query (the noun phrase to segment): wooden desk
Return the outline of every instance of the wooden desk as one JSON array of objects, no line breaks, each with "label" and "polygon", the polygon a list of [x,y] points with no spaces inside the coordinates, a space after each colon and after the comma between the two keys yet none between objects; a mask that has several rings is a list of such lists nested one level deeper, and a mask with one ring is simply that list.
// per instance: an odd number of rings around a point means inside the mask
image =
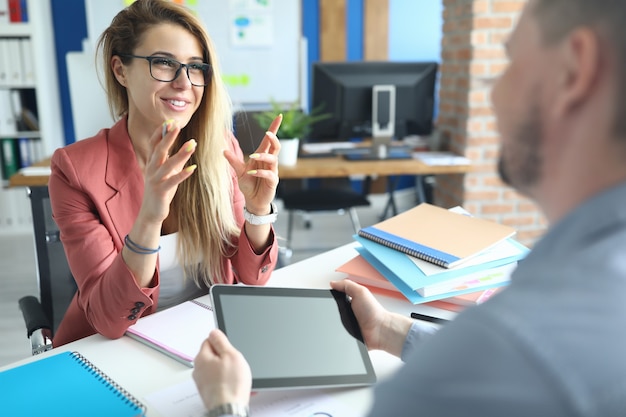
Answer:
[{"label": "wooden desk", "polygon": [[[348,161],[339,156],[318,158],[318,157],[299,158],[295,166],[279,166],[279,176],[281,180],[312,178],[335,178],[361,175],[369,177],[387,177],[387,201],[380,217],[381,221],[388,217],[390,212],[393,217],[398,212],[394,196],[394,191],[397,186],[397,176],[408,175],[420,176],[425,175],[450,174],[463,174],[472,171],[472,165],[428,165],[416,159],[400,159],[378,160]],[[426,197],[421,178],[417,178],[416,187],[419,202],[426,202]]]},{"label": "wooden desk", "polygon": [[[447,165],[429,166],[418,160],[409,159],[403,160],[346,161],[340,157],[328,157],[320,158],[312,157],[310,158],[300,158],[295,166],[279,166],[279,177],[283,179],[330,178],[344,177],[355,175],[383,176],[406,175],[464,174],[472,170],[472,165]],[[46,186],[48,182],[48,176],[28,176],[18,173],[9,178],[9,187],[29,186]],[[34,164],[34,166],[46,167],[50,165],[50,158]]]},{"label": "wooden desk", "polygon": [[[10,177],[9,182],[9,187],[34,187],[47,186],[49,177],[48,175],[32,176],[23,174],[19,172]],[[50,158],[41,161],[34,164],[32,166],[41,167],[50,167]]]},{"label": "wooden desk", "polygon": [[[472,165],[427,165],[416,159],[377,160],[363,161],[348,161],[338,156],[318,158],[320,157],[299,158],[295,166],[279,166],[279,176],[281,180],[315,178],[337,178],[362,175],[372,177],[388,177],[406,175],[420,176],[424,175],[463,174],[472,171]],[[9,187],[46,187],[48,182],[48,176],[28,176],[18,173],[9,178]],[[396,187],[396,182],[389,178],[388,183],[388,199],[380,219],[388,218],[388,212],[396,216],[397,210],[393,193]],[[421,181],[419,179],[417,189],[419,201],[426,201],[425,194]],[[44,167],[49,166],[50,162],[49,158],[33,165]]]},{"label": "wooden desk", "polygon": [[296,165],[288,167],[279,166],[279,179],[325,178],[342,177],[354,175],[384,176],[403,175],[463,174],[472,171],[472,165],[447,165],[429,166],[418,160],[412,159],[357,161],[348,161],[339,157],[327,157],[321,158],[312,157],[308,158],[299,158]]}]

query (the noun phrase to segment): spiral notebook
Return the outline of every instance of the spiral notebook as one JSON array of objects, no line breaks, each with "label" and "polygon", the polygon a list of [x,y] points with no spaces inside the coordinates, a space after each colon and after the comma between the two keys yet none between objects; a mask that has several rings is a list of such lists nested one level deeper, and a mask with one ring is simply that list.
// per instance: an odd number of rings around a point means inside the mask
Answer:
[{"label": "spiral notebook", "polygon": [[79,353],[67,351],[0,372],[0,385],[3,399],[0,403],[0,415],[16,417],[24,416],[105,417],[145,416],[145,406],[105,374]]},{"label": "spiral notebook", "polygon": [[455,212],[426,203],[423,203],[411,209],[371,226],[359,230],[358,234],[362,237],[415,257],[446,268],[452,268],[477,255],[504,240],[514,235],[516,231],[513,227]]},{"label": "spiral notebook", "polygon": [[194,300],[190,300],[143,318],[127,330],[126,335],[180,362],[189,367],[193,367],[193,361],[202,343],[208,336],[211,330],[215,327],[213,314],[209,294]]}]

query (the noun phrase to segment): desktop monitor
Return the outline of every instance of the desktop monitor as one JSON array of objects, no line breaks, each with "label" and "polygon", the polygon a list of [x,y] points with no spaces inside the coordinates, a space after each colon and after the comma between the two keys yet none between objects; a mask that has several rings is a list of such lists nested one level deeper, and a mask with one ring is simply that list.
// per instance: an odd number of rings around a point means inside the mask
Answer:
[{"label": "desktop monitor", "polygon": [[322,105],[324,113],[331,113],[332,117],[314,124],[309,138],[315,140],[342,140],[357,137],[388,137],[401,139],[409,135],[427,135],[431,133],[434,114],[435,88],[439,63],[433,62],[376,62],[352,61],[350,62],[318,62],[313,64],[312,73],[312,109]]}]

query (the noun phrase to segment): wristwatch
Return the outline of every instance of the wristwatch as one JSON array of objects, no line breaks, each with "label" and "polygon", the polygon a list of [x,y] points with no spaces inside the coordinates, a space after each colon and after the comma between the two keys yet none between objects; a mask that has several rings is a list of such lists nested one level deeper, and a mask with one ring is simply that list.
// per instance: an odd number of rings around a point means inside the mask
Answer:
[{"label": "wristwatch", "polygon": [[226,403],[217,406],[213,408],[205,413],[205,417],[218,417],[226,415],[229,416],[245,417],[249,417],[249,408],[247,405],[243,405],[234,403]]},{"label": "wristwatch", "polygon": [[261,215],[261,216],[250,213],[244,205],[244,213],[244,217],[247,222],[253,225],[260,225],[274,223],[277,218],[277,208],[273,201],[270,205],[271,209],[269,214],[265,215]]}]

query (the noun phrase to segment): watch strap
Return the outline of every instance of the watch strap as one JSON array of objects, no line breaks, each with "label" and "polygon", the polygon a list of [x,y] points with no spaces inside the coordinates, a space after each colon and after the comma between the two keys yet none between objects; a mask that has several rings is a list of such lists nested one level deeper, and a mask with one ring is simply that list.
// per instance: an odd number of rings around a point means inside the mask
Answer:
[{"label": "watch strap", "polygon": [[235,416],[240,417],[249,417],[249,409],[248,405],[244,405],[236,403],[224,403],[226,404],[221,404],[209,410],[205,413],[205,417]]},{"label": "watch strap", "polygon": [[269,204],[271,208],[269,214],[265,215],[256,215],[249,212],[245,206],[243,210],[244,212],[244,217],[247,222],[253,225],[260,225],[274,223],[277,218],[277,207],[273,202]]}]

